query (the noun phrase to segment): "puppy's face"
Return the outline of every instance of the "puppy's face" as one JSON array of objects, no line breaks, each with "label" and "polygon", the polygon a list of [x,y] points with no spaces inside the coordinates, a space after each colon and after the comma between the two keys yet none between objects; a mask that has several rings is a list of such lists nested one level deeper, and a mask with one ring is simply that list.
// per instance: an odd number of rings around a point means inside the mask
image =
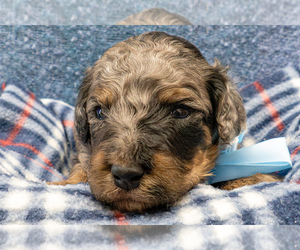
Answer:
[{"label": "puppy's face", "polygon": [[146,209],[165,204],[171,205],[195,185],[205,180],[213,166],[221,145],[226,144],[239,134],[245,123],[245,113],[240,96],[230,84],[224,70],[217,62],[215,66],[209,65],[198,50],[191,44],[183,39],[158,32],[153,32],[131,38],[112,47],[87,71],[87,75],[81,87],[75,113],[76,137],[80,160],[88,174],[88,181],[96,199],[108,203],[114,208],[123,211],[137,211],[142,212]]}]

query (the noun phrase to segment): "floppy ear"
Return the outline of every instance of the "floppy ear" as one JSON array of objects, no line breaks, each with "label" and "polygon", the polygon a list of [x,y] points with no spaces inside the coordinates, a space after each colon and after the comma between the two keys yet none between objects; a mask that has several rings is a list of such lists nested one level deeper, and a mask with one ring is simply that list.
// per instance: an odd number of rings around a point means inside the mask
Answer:
[{"label": "floppy ear", "polygon": [[77,99],[77,103],[75,107],[75,123],[74,121],[75,128],[75,132],[77,135],[79,140],[84,144],[85,144],[89,141],[90,137],[89,127],[87,118],[86,109],[86,104],[90,87],[91,87],[92,81],[92,75],[93,77],[92,71],[92,67],[86,71],[86,75],[79,89],[79,93]]},{"label": "floppy ear", "polygon": [[209,85],[211,85],[210,89],[212,102],[214,107],[214,114],[216,126],[217,131],[224,143],[228,144],[246,128],[246,114],[242,99],[235,86],[228,76],[227,73],[227,69],[220,65],[219,61],[215,59],[215,62],[213,66],[212,72],[208,81]]}]

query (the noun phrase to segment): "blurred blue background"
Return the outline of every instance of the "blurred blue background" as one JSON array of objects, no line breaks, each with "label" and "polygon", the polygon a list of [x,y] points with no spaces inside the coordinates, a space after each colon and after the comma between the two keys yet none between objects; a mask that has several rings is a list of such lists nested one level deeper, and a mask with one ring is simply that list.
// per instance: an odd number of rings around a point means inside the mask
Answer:
[{"label": "blurred blue background", "polygon": [[140,1],[132,0],[61,0],[0,0],[0,24],[16,24],[65,25],[75,24],[84,25],[112,25],[124,19],[129,15],[151,8],[164,8],[169,11],[183,15],[196,25],[280,25],[300,25],[300,7],[299,0],[216,0],[138,0]]},{"label": "blurred blue background", "polygon": [[300,35],[300,26],[0,26],[0,83],[13,78],[29,88],[39,97],[44,97],[62,100],[74,106],[77,94],[77,90],[84,76],[85,70],[101,57],[104,51],[114,44],[131,36],[154,30],[164,31],[171,34],[181,36],[187,39],[198,47],[206,59],[211,63],[217,58],[225,65],[229,65],[231,69],[230,73],[237,83],[241,87],[272,74],[276,70],[290,64],[299,65],[300,53],[299,47]]}]

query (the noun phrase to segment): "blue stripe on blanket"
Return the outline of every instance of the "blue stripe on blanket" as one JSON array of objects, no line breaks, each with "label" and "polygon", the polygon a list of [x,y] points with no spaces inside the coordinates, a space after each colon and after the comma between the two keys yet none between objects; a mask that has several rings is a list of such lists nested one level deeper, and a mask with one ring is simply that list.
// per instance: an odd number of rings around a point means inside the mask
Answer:
[{"label": "blue stripe on blanket", "polygon": [[[25,177],[30,175],[34,181],[46,180],[44,181],[59,180],[65,178],[62,174],[64,168],[70,168],[70,159],[71,151],[74,151],[74,142],[71,129],[63,127],[64,121],[69,121],[73,122],[73,108],[65,104],[61,104],[65,120],[60,120],[51,109],[51,106],[48,108],[30,92],[25,90],[19,84],[10,84],[9,82],[3,85],[4,92],[1,94],[0,103],[1,126],[0,137],[0,152],[2,156],[2,166],[1,171],[11,173],[15,173],[19,176]],[[13,164],[12,159],[14,162],[18,159],[18,164]],[[56,171],[58,168],[60,172]]]}]

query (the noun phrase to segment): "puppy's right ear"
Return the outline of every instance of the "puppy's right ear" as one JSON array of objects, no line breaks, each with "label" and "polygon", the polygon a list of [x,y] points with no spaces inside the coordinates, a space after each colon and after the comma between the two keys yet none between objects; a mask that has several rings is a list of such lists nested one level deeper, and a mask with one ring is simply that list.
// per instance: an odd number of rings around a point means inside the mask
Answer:
[{"label": "puppy's right ear", "polygon": [[215,119],[217,127],[218,134],[222,140],[226,144],[230,144],[234,138],[238,136],[246,127],[246,112],[244,107],[242,98],[238,92],[235,86],[227,74],[227,69],[222,66],[218,60],[216,60],[210,72],[211,73],[210,78],[208,81],[210,87],[210,91],[211,98],[214,108]]},{"label": "puppy's right ear", "polygon": [[85,144],[89,142],[90,136],[89,127],[88,123],[86,110],[87,100],[89,92],[90,86],[91,88],[93,73],[92,74],[93,69],[91,66],[86,72],[86,76],[85,76],[81,85],[79,88],[79,93],[77,99],[77,103],[75,109],[75,119],[74,123],[76,132],[80,141]]}]

